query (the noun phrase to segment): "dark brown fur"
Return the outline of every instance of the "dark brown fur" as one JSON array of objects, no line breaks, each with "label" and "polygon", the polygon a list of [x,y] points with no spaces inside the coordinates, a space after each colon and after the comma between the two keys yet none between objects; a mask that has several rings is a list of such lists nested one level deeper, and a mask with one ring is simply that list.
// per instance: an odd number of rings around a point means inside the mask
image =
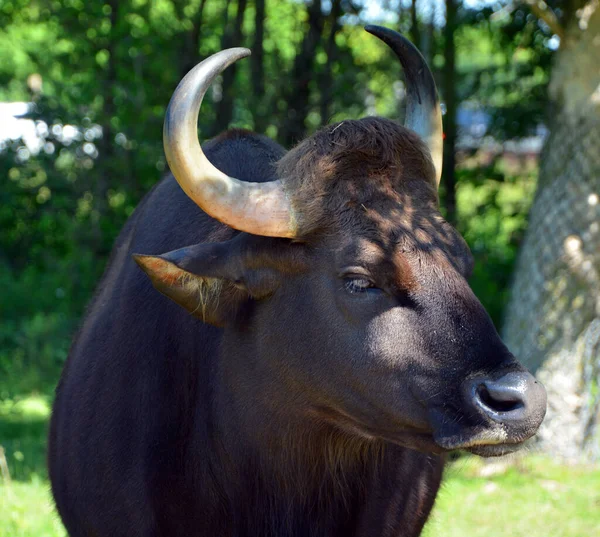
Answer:
[{"label": "dark brown fur", "polygon": [[[154,537],[179,535],[189,537],[417,537],[433,505],[444,462],[433,436],[439,430],[453,434],[490,427],[464,402],[460,384],[470,375],[519,368],[498,337],[485,312],[465,282],[471,258],[463,240],[439,215],[431,158],[418,136],[389,120],[368,118],[326,127],[288,153],[268,139],[245,131],[232,130],[205,145],[206,156],[225,173],[248,181],[269,181],[281,176],[300,220],[302,236],[294,240],[259,237],[237,232],[211,219],[189,200],[170,176],[164,180],[142,201],[118,238],[111,260],[69,356],[57,393],[50,431],[49,464],[52,487],[60,515],[72,537]],[[362,278],[374,283],[363,296],[347,285]],[[145,275],[130,257],[134,252],[146,254],[136,258]]]},{"label": "dark brown fur", "polygon": [[355,215],[402,202],[402,193],[410,192],[410,197],[415,198],[415,189],[422,191],[419,195],[424,205],[438,202],[434,186],[434,169],[428,150],[417,135],[392,121],[379,118],[366,118],[361,120],[348,120],[326,127],[291,150],[278,164],[278,176],[284,178],[295,208],[299,216],[303,236],[325,231],[329,233],[347,229],[349,210]]}]

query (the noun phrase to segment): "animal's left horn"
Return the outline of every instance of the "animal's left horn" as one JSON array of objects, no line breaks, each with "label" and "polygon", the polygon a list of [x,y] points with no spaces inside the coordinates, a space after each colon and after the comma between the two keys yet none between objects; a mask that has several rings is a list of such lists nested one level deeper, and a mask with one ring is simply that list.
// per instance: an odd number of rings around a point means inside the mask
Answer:
[{"label": "animal's left horn", "polygon": [[435,168],[437,186],[439,186],[442,168],[443,150],[443,135],[442,118],[438,94],[433,76],[424,58],[415,46],[408,40],[400,34],[388,28],[368,24],[364,29],[382,40],[395,52],[403,67],[406,79],[407,93],[407,104],[405,126],[416,132],[426,143],[430,151]]},{"label": "animal's left horn", "polygon": [[277,237],[296,237],[296,228],[294,213],[281,180],[262,183],[245,182],[225,174],[215,167],[203,153],[198,138],[197,126],[199,111],[204,95],[215,78],[227,67],[239,59],[250,55],[250,50],[243,48],[233,48],[216,53],[199,64],[188,73],[177,87],[168,106],[163,129],[163,140],[166,157],[171,171],[186,194],[201,208],[211,216],[233,228],[257,235]]}]

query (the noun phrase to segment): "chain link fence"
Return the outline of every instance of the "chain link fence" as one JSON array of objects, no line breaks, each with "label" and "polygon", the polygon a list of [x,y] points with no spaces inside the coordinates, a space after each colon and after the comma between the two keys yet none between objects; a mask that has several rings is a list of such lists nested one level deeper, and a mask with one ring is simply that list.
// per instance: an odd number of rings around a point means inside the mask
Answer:
[{"label": "chain link fence", "polygon": [[600,460],[600,436],[598,432],[600,417],[600,107],[590,107],[590,112],[574,119],[572,114],[557,118],[542,155],[538,191],[530,214],[528,231],[521,249],[503,330],[506,343],[519,359],[534,371],[547,388],[549,400],[547,417],[539,434],[542,450],[570,459],[585,459]]}]

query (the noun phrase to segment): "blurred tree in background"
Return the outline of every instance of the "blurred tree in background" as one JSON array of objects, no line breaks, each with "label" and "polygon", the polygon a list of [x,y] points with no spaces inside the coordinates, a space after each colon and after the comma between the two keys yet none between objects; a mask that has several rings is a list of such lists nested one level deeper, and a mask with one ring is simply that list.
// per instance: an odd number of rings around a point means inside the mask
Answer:
[{"label": "blurred tree in background", "polygon": [[539,436],[546,451],[570,458],[600,460],[600,3],[596,0],[571,0],[559,11],[545,11],[545,20],[561,37],[561,45],[556,55],[549,90],[551,101],[549,120],[550,132],[541,160],[539,185],[531,212],[529,226],[517,267],[511,301],[506,314],[505,337],[510,348],[532,368],[548,389],[548,414]]},{"label": "blurred tree in background", "polygon": [[[560,41],[555,30],[527,3],[413,0],[107,0],[99,3],[80,0],[4,0],[0,5],[0,102],[29,102],[24,119],[30,120],[30,135],[0,137],[0,337],[0,400],[14,400],[33,391],[51,394],[81,314],[106,263],[114,238],[141,198],[167,172],[162,147],[162,122],[171,94],[182,76],[201,59],[227,46],[249,46],[253,51],[251,58],[229,68],[213,86],[202,109],[199,128],[203,140],[232,125],[262,132],[288,147],[326,123],[372,114],[401,119],[404,91],[400,65],[385,46],[362,30],[365,23],[384,23],[409,35],[421,48],[433,68],[445,106],[446,161],[441,193],[444,210],[468,241],[477,260],[471,284],[497,324],[502,317],[517,250],[523,238],[537,177],[536,151],[516,150],[544,124],[551,59]],[[548,8],[565,15],[574,11],[550,2]],[[572,74],[558,70],[553,87]],[[578,57],[584,53],[578,48],[571,53]],[[572,142],[578,135],[564,134]]]}]

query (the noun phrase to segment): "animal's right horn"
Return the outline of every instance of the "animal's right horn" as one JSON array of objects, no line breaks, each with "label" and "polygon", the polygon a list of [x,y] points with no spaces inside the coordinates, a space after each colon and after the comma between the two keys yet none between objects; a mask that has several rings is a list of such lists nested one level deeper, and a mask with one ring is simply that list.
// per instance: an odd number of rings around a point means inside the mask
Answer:
[{"label": "animal's right horn", "polygon": [[205,93],[216,77],[227,67],[239,59],[250,55],[250,50],[243,48],[232,48],[214,54],[193,68],[179,84],[172,97],[166,113],[163,134],[164,149],[169,166],[178,183],[189,197],[208,214],[233,228],[257,235],[292,238],[297,235],[294,213],[281,180],[262,183],[245,182],[225,174],[215,167],[203,153],[198,138],[197,126],[199,111]]},{"label": "animal's right horn", "polygon": [[395,52],[403,67],[406,79],[407,93],[407,104],[405,126],[416,132],[426,143],[430,151],[436,173],[436,187],[440,182],[442,169],[443,151],[443,135],[442,118],[438,94],[433,76],[424,58],[415,46],[407,39],[397,32],[381,26],[367,25],[365,30],[383,41]]}]

